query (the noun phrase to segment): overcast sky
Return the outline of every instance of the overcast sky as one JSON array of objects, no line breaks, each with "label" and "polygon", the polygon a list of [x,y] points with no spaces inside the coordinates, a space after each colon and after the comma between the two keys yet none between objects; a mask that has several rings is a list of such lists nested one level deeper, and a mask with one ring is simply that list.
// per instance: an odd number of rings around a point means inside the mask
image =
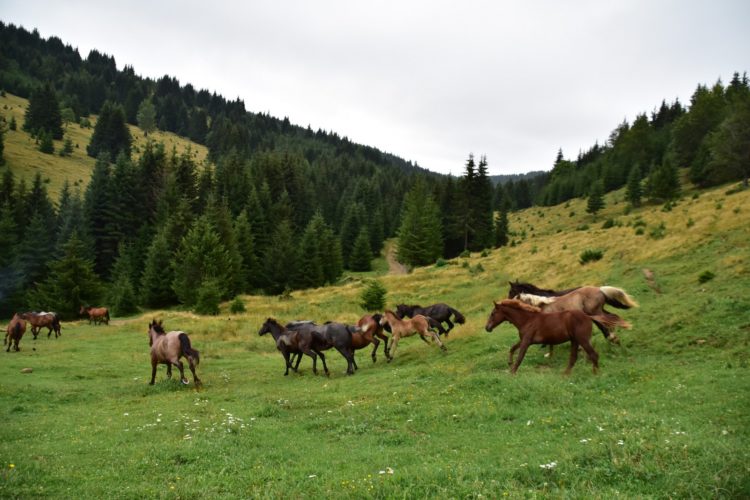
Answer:
[{"label": "overcast sky", "polygon": [[155,78],[168,74],[231,99],[241,97],[249,111],[265,112],[303,126],[331,130],[349,138],[411,160],[430,170],[460,175],[468,154],[487,155],[491,175],[550,169],[560,146],[567,159],[607,137],[616,125],[658,105],[662,99],[688,101],[698,83],[728,82],[734,71],[750,71],[750,1],[635,0],[547,1],[360,1],[352,0],[212,2],[200,1],[66,1],[0,0],[0,20],[59,37],[86,56],[92,47],[114,56],[119,68],[131,64],[139,75]]}]

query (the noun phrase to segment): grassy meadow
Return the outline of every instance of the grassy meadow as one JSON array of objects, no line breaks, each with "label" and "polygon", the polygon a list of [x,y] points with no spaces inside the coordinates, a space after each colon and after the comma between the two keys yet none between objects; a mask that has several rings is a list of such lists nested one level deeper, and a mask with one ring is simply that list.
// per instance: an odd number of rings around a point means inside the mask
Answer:
[{"label": "grassy meadow", "polygon": [[[66,180],[70,183],[71,187],[79,186],[83,193],[88,183],[96,160],[85,153],[97,119],[96,115],[90,116],[91,128],[82,128],[79,124],[71,123],[64,125],[64,136],[70,138],[73,144],[74,150],[70,156],[62,157],[57,153],[62,149],[63,140],[54,140],[55,154],[47,154],[40,152],[34,138],[22,129],[25,114],[28,104],[28,100],[9,94],[0,97],[0,115],[8,122],[14,117],[17,124],[17,131],[7,130],[4,137],[5,143],[4,155],[7,167],[12,170],[17,180],[24,179],[29,188],[37,172],[41,172],[49,194],[53,200],[57,200]],[[163,143],[167,152],[175,150],[179,155],[189,148],[199,165],[206,159],[208,152],[207,148],[170,132],[154,131],[147,139],[139,128],[129,125],[133,141],[133,158],[137,159],[148,138]]]},{"label": "grassy meadow", "polygon": [[[669,212],[650,206],[626,213],[622,192],[607,195],[607,209],[595,219],[586,213],[583,199],[553,208],[534,208],[511,216],[515,245],[399,275],[386,275],[387,263],[381,258],[374,273],[349,275],[336,286],[293,293],[291,300],[244,295],[247,313],[202,317],[181,310],[149,311],[135,317],[115,318],[109,326],[92,326],[85,322],[64,323],[60,339],[23,337],[20,353],[2,353],[0,375],[0,497],[139,498],[284,497],[288,498],[639,497],[747,498],[750,494],[750,191],[729,194],[727,186],[694,195],[689,191]],[[448,302],[468,317],[448,336],[446,353],[415,338],[402,340],[393,363],[370,362],[369,348],[358,353],[359,372],[347,378],[345,361],[333,350],[328,355],[331,378],[312,375],[310,359],[303,360],[299,373],[283,377],[283,361],[270,338],[256,335],[264,318],[355,321],[364,313],[356,303],[365,279],[379,274],[388,291],[388,304]],[[611,346],[596,332],[593,344],[601,356],[599,376],[581,356],[570,377],[562,376],[569,350],[561,345],[551,359],[532,346],[515,377],[508,373],[507,352],[518,334],[507,322],[488,334],[483,329],[493,301],[507,295],[507,281],[518,278],[550,288],[604,283],[625,288],[642,306],[622,313],[635,327],[620,333],[622,346]],[[151,387],[147,326],[151,318],[164,318],[165,328],[186,330],[202,357],[198,372],[205,384],[199,389],[166,379],[163,366]],[[578,258],[585,249],[602,250],[603,259],[581,266]],[[708,270],[714,279],[699,279]]]}]

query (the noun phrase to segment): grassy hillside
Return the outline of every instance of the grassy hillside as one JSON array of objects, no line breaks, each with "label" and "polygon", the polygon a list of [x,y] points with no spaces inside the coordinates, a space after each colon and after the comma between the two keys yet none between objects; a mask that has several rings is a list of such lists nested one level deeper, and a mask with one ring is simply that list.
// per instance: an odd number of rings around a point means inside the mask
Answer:
[{"label": "grassy hillside", "polygon": [[[625,215],[621,192],[608,195],[605,212],[595,220],[586,214],[583,200],[564,206],[528,210],[511,217],[515,246],[381,279],[389,290],[388,304],[447,301],[468,317],[448,338],[446,354],[413,338],[402,341],[395,361],[371,363],[368,352],[358,353],[359,373],[345,377],[345,361],[333,351],[328,356],[332,377],[313,376],[309,359],[303,360],[301,373],[283,377],[283,361],[269,338],[256,335],[264,318],[354,321],[363,313],[356,304],[364,283],[356,275],[339,286],[293,293],[292,300],[251,296],[243,297],[248,313],[207,318],[180,311],[150,311],[133,318],[115,318],[109,327],[65,322],[61,339],[23,337],[20,353],[1,354],[0,379],[0,496],[7,497],[350,497],[354,498],[435,497],[747,497],[750,493],[750,379],[749,375],[750,293],[750,191],[729,194],[726,187],[693,195],[689,192],[670,212],[649,206]],[[562,375],[568,351],[562,346],[551,359],[532,347],[515,377],[507,373],[507,351],[518,335],[508,323],[487,334],[483,329],[492,301],[507,294],[507,281],[518,277],[549,288],[604,283],[624,287],[642,306],[622,313],[635,327],[621,334],[623,346],[608,346],[598,333],[593,342],[601,356],[599,376],[581,358],[569,378]],[[152,317],[164,318],[166,328],[186,330],[203,357],[198,371],[205,385],[199,390],[166,380],[162,366],[155,387],[149,387],[147,324]],[[603,250],[602,260],[582,266],[577,259],[587,248]],[[712,271],[714,279],[698,282],[703,271]],[[615,218],[614,228],[601,228],[607,218]]]},{"label": "grassy hillside", "polygon": [[[71,138],[74,145],[74,153],[69,157],[61,157],[56,153],[61,150],[63,141],[54,141],[56,154],[52,155],[40,152],[33,138],[22,130],[26,109],[28,104],[28,100],[7,93],[5,97],[0,96],[0,114],[9,122],[12,116],[16,118],[17,130],[5,132],[5,150],[6,168],[10,168],[18,179],[24,178],[29,187],[37,171],[42,172],[43,177],[47,182],[48,191],[53,200],[57,199],[66,179],[73,185],[79,185],[83,191],[88,183],[95,161],[85,153],[89,143],[97,117],[93,116],[89,119],[93,128],[83,128],[76,124],[68,124],[65,128],[64,135]],[[195,154],[198,163],[204,161],[208,152],[207,148],[172,133],[156,131],[149,137],[158,142],[162,142],[168,152],[174,148],[180,154],[188,148]],[[137,158],[146,141],[143,131],[134,126],[129,126],[133,140],[134,158]]]}]

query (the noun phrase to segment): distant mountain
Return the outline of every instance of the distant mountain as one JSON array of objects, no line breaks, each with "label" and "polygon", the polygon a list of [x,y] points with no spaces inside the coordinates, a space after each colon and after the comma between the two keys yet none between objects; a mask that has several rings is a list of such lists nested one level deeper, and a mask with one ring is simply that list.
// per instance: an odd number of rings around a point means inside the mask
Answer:
[{"label": "distant mountain", "polygon": [[497,175],[490,176],[490,180],[492,181],[493,185],[501,184],[505,184],[509,182],[516,182],[520,180],[530,180],[534,178],[548,173],[544,171],[532,171],[527,173],[519,174]]}]

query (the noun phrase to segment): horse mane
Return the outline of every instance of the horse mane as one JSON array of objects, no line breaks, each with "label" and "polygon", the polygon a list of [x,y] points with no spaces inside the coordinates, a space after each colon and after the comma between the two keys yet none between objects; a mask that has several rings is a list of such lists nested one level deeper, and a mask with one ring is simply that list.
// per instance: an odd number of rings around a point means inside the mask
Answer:
[{"label": "horse mane", "polygon": [[506,299],[501,301],[500,305],[502,305],[516,309],[536,313],[541,313],[541,309],[534,305],[528,304],[517,299]]},{"label": "horse mane", "polygon": [[517,281],[515,282],[510,282],[511,288],[516,290],[520,293],[528,293],[526,294],[549,297],[561,296],[578,289],[578,287],[562,290],[542,289],[530,283]]},{"label": "horse mane", "polygon": [[152,326],[153,330],[158,334],[164,334],[166,333],[162,325],[162,323],[163,322],[154,320],[151,326]]},{"label": "horse mane", "polygon": [[524,302],[524,303],[539,307],[550,304],[556,301],[558,297],[549,297],[526,293],[521,293],[518,297],[520,301]]}]

